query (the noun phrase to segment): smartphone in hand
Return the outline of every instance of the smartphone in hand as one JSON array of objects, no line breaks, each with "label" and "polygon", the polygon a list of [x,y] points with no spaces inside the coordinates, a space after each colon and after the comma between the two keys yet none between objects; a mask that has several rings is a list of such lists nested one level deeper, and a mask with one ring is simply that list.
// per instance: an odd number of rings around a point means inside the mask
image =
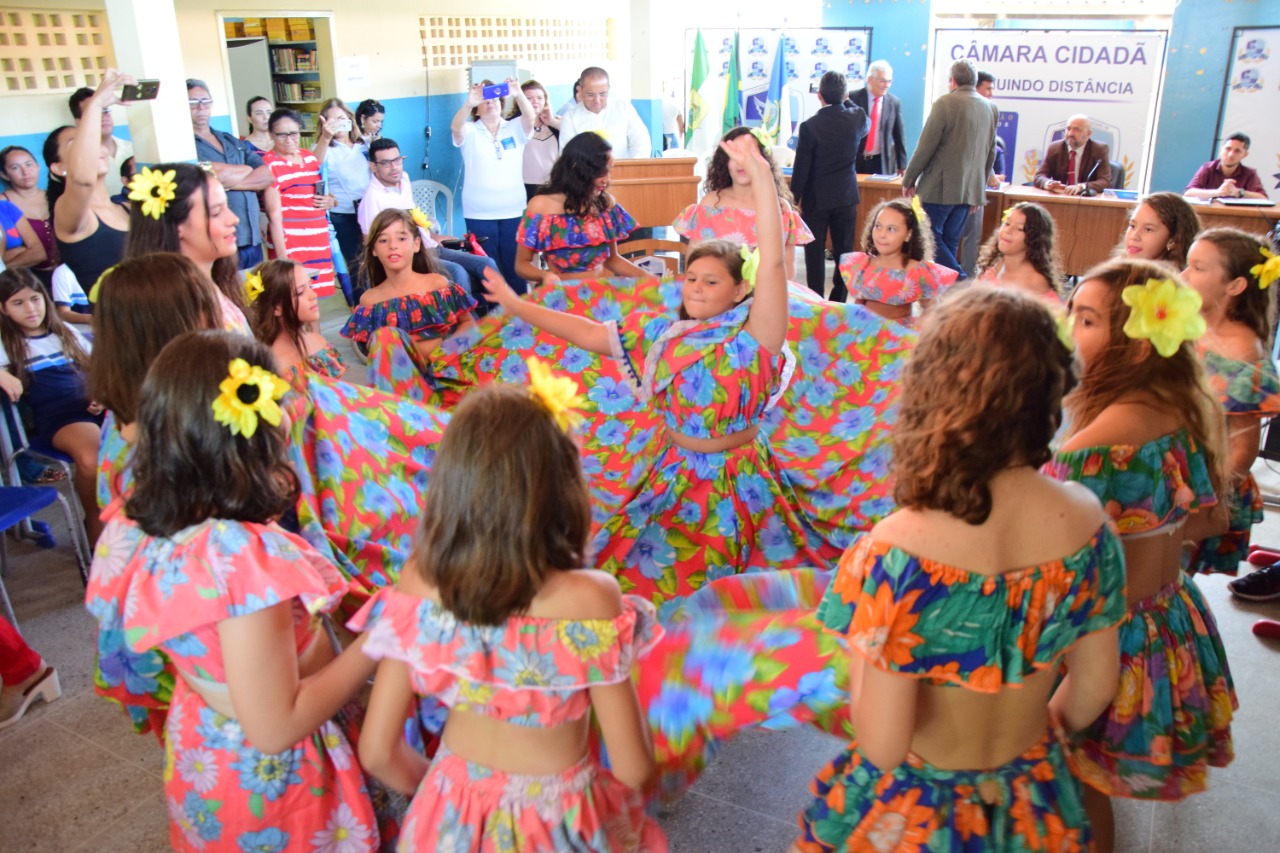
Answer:
[{"label": "smartphone in hand", "polygon": [[156,79],[142,79],[137,81],[136,85],[124,85],[119,99],[126,102],[152,100],[158,96],[160,81]]},{"label": "smartphone in hand", "polygon": [[511,91],[508,83],[504,82],[494,85],[484,86],[482,90],[483,97],[485,100],[503,97],[507,97]]},{"label": "smartphone in hand", "polygon": [[323,180],[316,182],[314,195],[318,196],[322,196],[326,194],[326,182]]}]

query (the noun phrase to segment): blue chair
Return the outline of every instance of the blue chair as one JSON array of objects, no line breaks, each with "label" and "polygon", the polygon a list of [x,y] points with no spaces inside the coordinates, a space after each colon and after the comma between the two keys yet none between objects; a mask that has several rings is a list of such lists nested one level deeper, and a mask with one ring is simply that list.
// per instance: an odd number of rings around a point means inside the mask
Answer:
[{"label": "blue chair", "polygon": [[[16,461],[19,456],[25,455],[45,464],[49,464],[62,470],[65,479],[70,480],[73,474],[73,461],[71,457],[44,441],[31,441],[25,432],[23,411],[28,411],[23,403],[14,404],[4,395],[0,393],[0,407],[4,420],[0,425],[0,461],[3,465],[5,484],[13,486],[23,485],[17,470]],[[56,543],[45,525],[35,521],[36,528],[44,528],[33,533],[26,525],[21,533],[26,537],[36,539],[42,547],[55,547]],[[83,519],[85,511],[73,489],[72,503],[78,518]]]},{"label": "blue chair", "polygon": [[16,627],[17,621],[2,578],[7,572],[7,548],[5,532],[56,501],[60,504],[66,522],[71,532],[82,580],[87,584],[88,570],[88,560],[82,540],[83,534],[77,535],[77,529],[82,527],[74,516],[70,505],[54,486],[2,486],[0,490],[0,595],[10,622]]}]

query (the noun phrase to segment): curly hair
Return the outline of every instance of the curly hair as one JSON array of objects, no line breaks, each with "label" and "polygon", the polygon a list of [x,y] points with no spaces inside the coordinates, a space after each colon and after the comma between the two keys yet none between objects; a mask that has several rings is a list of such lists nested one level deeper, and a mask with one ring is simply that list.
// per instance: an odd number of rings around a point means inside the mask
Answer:
[{"label": "curly hair", "polygon": [[1086,367],[1075,390],[1064,401],[1073,434],[1093,422],[1105,409],[1131,395],[1146,394],[1155,398],[1166,410],[1179,414],[1193,439],[1202,447],[1207,457],[1215,494],[1222,494],[1223,484],[1227,482],[1226,465],[1225,420],[1221,404],[1210,389],[1193,341],[1185,341],[1171,357],[1161,357],[1147,341],[1130,338],[1123,330],[1132,310],[1120,298],[1125,287],[1144,284],[1148,279],[1171,279],[1179,287],[1188,287],[1164,262],[1137,259],[1108,261],[1086,272],[1068,304],[1072,311],[1081,289],[1090,282],[1099,282],[1106,292],[1106,323],[1108,327],[1108,343]]},{"label": "curly hair", "polygon": [[608,141],[595,132],[584,132],[573,137],[562,149],[552,168],[548,181],[537,189],[537,194],[564,194],[564,212],[569,215],[580,215],[605,212],[612,204],[607,193],[596,194],[595,182],[609,172],[612,147]]},{"label": "curly hair", "polygon": [[1223,273],[1228,281],[1242,276],[1247,282],[1245,289],[1228,304],[1227,319],[1243,324],[1253,331],[1266,346],[1270,342],[1276,318],[1276,288],[1262,289],[1251,269],[1264,259],[1259,251],[1266,246],[1264,240],[1258,236],[1230,227],[1211,228],[1199,234],[1196,241],[1211,243],[1217,248],[1222,261]]},{"label": "curly hair", "polygon": [[287,461],[286,450],[289,439],[284,429],[261,423],[251,436],[237,435],[213,417],[212,408],[234,358],[273,372],[273,354],[264,344],[239,334],[217,331],[188,332],[172,340],[156,357],[141,388],[138,413],[139,436],[132,464],[136,486],[125,504],[126,514],[151,536],[168,537],[187,527],[213,518],[266,524],[295,505],[300,490],[298,477]]},{"label": "curly hair", "polygon": [[[1155,192],[1142,197],[1131,210],[1127,221],[1131,221],[1133,217],[1143,205],[1149,206],[1170,233],[1170,244],[1161,260],[1170,263],[1179,271],[1185,268],[1187,252],[1202,227],[1196,211],[1181,195],[1171,192]],[[1119,259],[1125,258],[1125,242],[1123,237],[1113,252],[1112,258]]]},{"label": "curly hair", "polygon": [[[1021,212],[1024,216],[1023,228],[1027,261],[1047,280],[1052,290],[1060,295],[1063,279],[1061,263],[1056,243],[1053,218],[1045,208],[1035,203],[1022,202],[1012,206],[1011,210]],[[1000,227],[997,228],[982,247],[977,261],[975,277],[999,263],[1002,258],[998,245]]]},{"label": "curly hair", "polygon": [[984,523],[993,508],[989,482],[1005,468],[1015,465],[1038,467],[1052,456],[1048,445],[1061,423],[1062,399],[1075,385],[1072,356],[1058,337],[1056,320],[1041,302],[1013,290],[974,288],[954,294],[925,315],[922,332],[903,373],[898,415],[892,440],[896,501],[904,507],[941,510],[972,524]]},{"label": "curly hair", "polygon": [[[402,223],[411,234],[420,236],[419,227],[414,221],[409,211],[396,208],[386,208],[376,216],[370,226],[364,245],[362,261],[364,269],[368,272],[371,287],[379,285],[387,279],[387,274],[381,262],[374,254],[377,238],[385,231],[397,222]],[[412,267],[414,272],[422,274],[442,274],[442,270],[431,251],[420,241],[418,249],[413,258]]]},{"label": "curly hair", "polygon": [[456,409],[440,443],[424,502],[418,542],[410,561],[424,579],[437,588],[442,605],[461,620],[480,625],[499,625],[512,615],[526,611],[542,584],[555,571],[584,567],[591,524],[590,499],[575,442],[526,388],[497,382],[469,393]]},{"label": "curly hair", "polygon": [[[729,167],[729,158],[723,149],[717,146],[711,158],[703,186],[703,194],[717,193],[732,186],[732,179]],[[783,178],[780,170],[770,151],[757,140],[761,154],[769,164],[779,199],[790,204],[794,202],[789,187]],[[721,141],[726,142],[751,132],[750,128],[740,126],[732,129],[723,136]]]},{"label": "curly hair", "polygon": [[893,210],[902,215],[911,234],[903,248],[904,255],[911,260],[922,262],[933,262],[935,254],[935,244],[930,222],[926,214],[917,211],[908,200],[898,198],[882,201],[868,214],[861,239],[862,250],[869,255],[878,257],[878,251],[874,245],[873,230],[880,213],[885,209]]},{"label": "curly hair", "polygon": [[275,259],[260,264],[252,271],[261,277],[263,290],[252,305],[249,318],[254,337],[261,342],[270,347],[281,333],[285,334],[304,358],[308,356],[304,339],[304,327],[297,314],[296,277],[295,270],[304,266],[297,262],[285,259]]}]

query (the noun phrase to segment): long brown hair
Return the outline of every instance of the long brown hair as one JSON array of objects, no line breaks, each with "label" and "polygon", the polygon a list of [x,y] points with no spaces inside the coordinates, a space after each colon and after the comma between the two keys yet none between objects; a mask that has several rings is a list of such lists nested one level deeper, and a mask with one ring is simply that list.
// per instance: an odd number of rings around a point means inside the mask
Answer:
[{"label": "long brown hair", "polygon": [[238,334],[219,331],[186,332],[168,343],[155,359],[142,386],[138,407],[139,437],[132,462],[136,485],[124,510],[148,535],[164,537],[211,518],[265,523],[283,514],[297,502],[300,481],[286,459],[287,436],[284,429],[261,421],[251,437],[235,434],[213,416],[212,405],[222,392],[219,386],[228,377],[228,366],[235,358],[272,372],[273,354],[264,344]]},{"label": "long brown hair", "polygon": [[[1024,214],[1024,233],[1026,258],[1033,268],[1046,279],[1052,291],[1059,294],[1063,279],[1060,260],[1056,245],[1053,219],[1045,208],[1035,203],[1021,201],[1010,208]],[[998,245],[1000,227],[988,239],[980,251],[975,271],[978,275],[1003,260]]]},{"label": "long brown hair", "polygon": [[903,247],[903,254],[910,259],[921,262],[933,262],[935,255],[935,245],[931,225],[926,214],[917,211],[909,201],[898,198],[882,201],[868,214],[861,239],[861,248],[867,255],[878,256],[878,251],[874,245],[873,234],[874,226],[881,212],[887,209],[896,211],[903,216],[912,235]]},{"label": "long brown hair", "polygon": [[283,331],[304,359],[309,355],[305,347],[304,326],[297,314],[296,279],[295,270],[304,266],[296,262],[284,259],[274,259],[261,264],[253,270],[262,279],[263,291],[251,305],[250,320],[252,332],[256,339],[270,347]]},{"label": "long brown hair", "polygon": [[[52,334],[59,340],[64,353],[84,375],[89,372],[90,358],[68,325],[62,321],[44,284],[27,268],[11,269],[0,272],[0,306],[24,289],[29,289],[43,298],[45,306],[44,318],[39,329],[39,335]],[[25,386],[29,377],[26,366],[29,337],[6,313],[0,312],[0,338],[9,362],[8,371]]]},{"label": "long brown hair", "polygon": [[1213,244],[1218,249],[1223,265],[1223,273],[1228,281],[1242,276],[1247,282],[1244,291],[1232,298],[1227,308],[1227,319],[1241,323],[1255,333],[1265,346],[1269,345],[1276,320],[1276,292],[1280,287],[1260,288],[1257,276],[1250,270],[1265,260],[1260,251],[1266,244],[1260,237],[1234,228],[1222,227],[1205,230],[1195,239]]},{"label": "long brown hair", "polygon": [[90,397],[113,412],[121,423],[135,421],[139,391],[151,363],[170,340],[187,331],[220,328],[223,322],[220,303],[212,283],[191,260],[177,253],[161,252],[121,262],[102,276],[94,317],[95,339],[90,362]]},{"label": "long brown hair", "polygon": [[[717,146],[711,158],[703,186],[704,193],[719,192],[732,186],[732,178],[729,168],[729,158],[722,148]],[[787,184],[783,179],[779,168],[770,151],[756,139],[759,150],[770,167],[779,200],[793,203],[793,197]],[[721,141],[726,142],[750,133],[751,129],[744,126],[738,126],[725,133]]]},{"label": "long brown hair", "polygon": [[[357,124],[354,113],[349,109],[341,99],[331,98],[321,103],[318,113],[321,117],[333,107],[339,108],[351,122],[351,130],[347,132],[347,142],[353,145],[359,144],[360,138]],[[330,146],[338,144],[336,135],[330,142]]]},{"label": "long brown hair", "polygon": [[[1130,212],[1125,223],[1130,221],[1141,206],[1148,205],[1170,233],[1170,245],[1166,247],[1165,255],[1161,260],[1171,264],[1179,271],[1185,268],[1187,252],[1201,229],[1201,223],[1195,210],[1181,195],[1171,192],[1155,192],[1140,198]],[[1124,257],[1125,241],[1123,236],[1113,252],[1113,258],[1120,259]]]},{"label": "long brown hair", "polygon": [[555,571],[583,567],[591,521],[590,500],[575,443],[525,387],[495,383],[469,393],[456,409],[440,443],[426,495],[418,542],[411,561],[423,578],[437,589],[443,606],[461,620],[480,625],[495,625],[526,611],[545,580]]},{"label": "long brown hair", "polygon": [[1188,287],[1164,262],[1141,260],[1111,260],[1091,269],[1081,279],[1081,286],[1090,281],[1096,281],[1103,285],[1107,294],[1109,342],[1086,368],[1076,388],[1064,401],[1070,420],[1071,433],[1078,432],[1094,421],[1105,409],[1127,397],[1144,394],[1155,398],[1166,411],[1178,414],[1192,437],[1205,451],[1216,494],[1221,494],[1226,475],[1225,420],[1221,404],[1209,388],[1194,342],[1186,341],[1169,357],[1159,356],[1147,341],[1130,338],[1123,330],[1132,310],[1120,298],[1125,287],[1144,284],[1149,279],[1171,279],[1179,287]]},{"label": "long brown hair", "polygon": [[[421,239],[419,228],[408,211],[395,208],[388,208],[381,211],[372,222],[365,240],[362,261],[368,273],[371,287],[379,285],[387,279],[387,273],[381,262],[374,254],[374,247],[379,236],[397,222],[403,223],[411,234]],[[412,267],[414,272],[422,274],[443,274],[441,269],[430,250],[426,247],[425,242],[421,242],[413,258]]]},{"label": "long brown hair", "polygon": [[1004,469],[1016,465],[1038,467],[1051,457],[1049,443],[1061,423],[1062,399],[1075,383],[1071,355],[1059,339],[1056,320],[1041,302],[1016,291],[991,288],[972,288],[954,294],[927,313],[920,337],[903,372],[899,409],[892,439],[896,502],[905,507],[942,510],[971,524],[983,523],[991,512],[990,480]]}]

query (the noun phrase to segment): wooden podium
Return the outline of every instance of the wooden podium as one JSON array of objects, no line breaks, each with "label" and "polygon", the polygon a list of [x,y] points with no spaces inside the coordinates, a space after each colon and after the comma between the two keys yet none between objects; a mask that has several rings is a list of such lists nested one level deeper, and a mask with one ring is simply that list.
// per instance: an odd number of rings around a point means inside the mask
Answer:
[{"label": "wooden podium", "polygon": [[609,192],[635,219],[640,227],[653,227],[670,226],[677,216],[689,205],[697,202],[700,179],[694,175],[695,158],[654,158],[617,160],[613,164]]}]

